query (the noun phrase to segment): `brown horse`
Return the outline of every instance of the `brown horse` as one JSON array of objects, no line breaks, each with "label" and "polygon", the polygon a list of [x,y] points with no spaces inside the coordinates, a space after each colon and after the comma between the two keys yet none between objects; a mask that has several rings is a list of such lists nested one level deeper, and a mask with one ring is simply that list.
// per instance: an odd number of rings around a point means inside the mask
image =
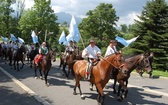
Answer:
[{"label": "brown horse", "polygon": [[[60,67],[59,65],[60,69],[62,64],[63,65],[63,69],[62,70],[66,77],[67,78],[68,78],[71,70],[71,67],[70,66],[73,60],[83,60],[82,55],[82,51],[78,53],[76,50],[75,51],[69,52],[67,53],[69,53],[68,56],[66,56],[63,54],[61,55],[60,60]],[[68,72],[66,72],[65,67],[66,69],[66,65],[68,65]]]},{"label": "brown horse", "polygon": [[[17,69],[18,71],[23,68],[24,64],[23,60],[24,56],[23,53],[26,53],[26,50],[24,45],[21,45],[20,47],[16,52],[13,57],[13,61],[14,59],[13,64],[15,70],[16,68],[15,62],[16,63],[17,61]],[[19,69],[19,61],[21,61],[22,65]]]},{"label": "brown horse", "polygon": [[9,65],[12,66],[12,61],[13,53],[12,48],[8,48],[7,52],[7,56],[9,61]]},{"label": "brown horse", "polygon": [[[42,70],[44,75],[45,81],[46,86],[49,86],[49,84],[47,80],[47,77],[52,65],[52,61],[55,62],[56,60],[56,55],[55,51],[51,50],[50,49],[47,55],[43,55],[42,59],[38,65],[39,70],[40,74],[40,78],[42,79],[42,72],[41,72]],[[34,64],[35,78],[37,78],[37,73],[36,75],[37,67],[35,63],[36,56],[37,58],[38,56],[37,54],[34,59]]]},{"label": "brown horse", "polygon": [[[104,101],[104,94],[103,89],[107,82],[109,81],[110,77],[110,73],[112,69],[112,67],[120,68],[120,67],[124,61],[123,56],[122,58],[122,54],[112,54],[105,58],[103,58],[96,64],[98,65],[93,66],[91,73],[90,82],[96,85],[97,91],[98,89],[98,95],[97,99],[98,103],[102,105]],[[81,99],[85,99],[85,98],[82,94],[82,92],[80,86],[80,80],[83,78],[85,78],[85,74],[87,65],[87,61],[85,60],[77,60],[75,63],[75,61],[73,62],[71,68],[72,66],[72,73],[75,77],[76,83],[74,89],[74,93],[72,94],[76,95],[77,94],[76,92],[76,88],[77,86],[80,92],[81,98]]]},{"label": "brown horse", "polygon": [[[130,73],[135,69],[138,67],[142,69],[144,69],[148,71],[149,72],[151,72],[151,68],[148,58],[149,57],[145,54],[140,54],[135,56],[134,56],[127,59],[126,60],[120,71],[118,71],[118,70],[112,73],[116,74],[118,75],[114,75],[113,74],[114,78],[113,93],[116,93],[116,88],[115,90],[116,82],[117,80],[118,82],[119,83],[117,97],[118,95],[118,101],[122,101],[123,99],[122,95],[120,95],[121,90],[125,99],[127,96],[128,91],[127,87],[129,76],[130,78]],[[118,73],[115,73],[116,72]]]}]

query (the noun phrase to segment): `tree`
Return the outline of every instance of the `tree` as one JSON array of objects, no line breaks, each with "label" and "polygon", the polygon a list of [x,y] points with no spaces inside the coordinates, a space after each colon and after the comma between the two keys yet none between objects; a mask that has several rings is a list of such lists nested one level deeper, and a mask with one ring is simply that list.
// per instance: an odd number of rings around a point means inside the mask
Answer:
[{"label": "tree", "polygon": [[11,7],[11,4],[15,3],[12,1],[14,0],[1,0],[0,5],[0,25],[1,23],[0,28],[0,34],[6,37],[9,36],[10,33],[13,25],[12,24],[12,18],[11,13],[15,12],[14,11]]},{"label": "tree", "polygon": [[121,27],[121,31],[124,33],[127,33],[128,29],[127,25],[125,24],[121,24],[120,27]]},{"label": "tree", "polygon": [[[31,38],[31,30],[35,30],[36,34],[37,33],[40,31],[41,31],[40,35],[38,35],[40,43],[45,40],[45,35],[47,34],[47,40],[51,46],[54,45],[56,45],[56,42],[58,43],[58,42],[54,40],[56,40],[56,35],[57,35],[59,31],[59,27],[57,22],[56,24],[57,17],[54,12],[51,8],[50,3],[52,2],[49,0],[37,0],[33,1],[35,2],[34,6],[30,9],[26,11],[25,12],[22,16],[19,22],[19,28],[22,32],[22,35],[25,37],[29,37],[30,40]],[[51,35],[49,35],[49,32],[53,32],[53,34]],[[47,29],[47,33],[44,32],[46,32]]]},{"label": "tree", "polygon": [[136,20],[136,29],[134,29],[135,34],[140,35],[140,36],[137,40],[131,47],[134,48],[134,52],[137,53],[141,53],[145,51],[150,52],[154,52],[155,58],[154,57],[155,63],[155,67],[158,69],[162,69],[164,70],[166,62],[168,62],[168,49],[167,45],[168,39],[168,17],[168,6],[165,0],[153,0],[147,2],[140,16],[138,16],[140,20]]},{"label": "tree", "polygon": [[117,32],[114,26],[115,26],[117,21],[118,21],[119,17],[116,16],[116,12],[112,5],[113,4],[109,4],[101,3],[93,10],[89,10],[86,15],[87,15],[87,17],[86,19],[85,17],[79,25],[80,30],[82,37],[86,43],[87,42],[89,41],[85,41],[85,39],[87,40],[91,38],[92,37],[99,39],[97,40],[99,47],[103,46],[107,46],[108,43],[106,42],[110,40],[115,38],[116,31]]}]

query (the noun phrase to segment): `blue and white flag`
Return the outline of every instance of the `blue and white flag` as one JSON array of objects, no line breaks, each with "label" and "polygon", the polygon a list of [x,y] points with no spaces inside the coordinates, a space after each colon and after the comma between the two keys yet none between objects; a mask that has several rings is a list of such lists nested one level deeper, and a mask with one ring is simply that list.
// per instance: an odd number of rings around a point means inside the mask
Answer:
[{"label": "blue and white flag", "polygon": [[118,36],[114,39],[116,40],[122,44],[126,47],[127,47],[136,40],[139,36],[133,38],[129,40],[125,40],[125,39]]},{"label": "blue and white flag", "polygon": [[59,39],[59,44],[61,44],[68,45],[66,37],[64,30],[63,30]]},{"label": "blue and white flag", "polygon": [[22,43],[23,45],[24,41],[22,38],[18,37],[18,40],[21,45]]},{"label": "blue and white flag", "polygon": [[38,43],[38,38],[33,30],[31,36],[34,44]]},{"label": "blue and white flag", "polygon": [[75,19],[73,15],[72,17],[69,30],[69,35],[66,37],[68,42],[71,40],[74,41],[78,42],[80,39],[81,38],[77,24]]},{"label": "blue and white flag", "polygon": [[9,39],[14,42],[18,39],[13,35],[13,34],[10,34],[11,38]]},{"label": "blue and white flag", "polygon": [[3,42],[7,42],[8,40],[9,39],[2,36],[1,37],[1,38]]}]

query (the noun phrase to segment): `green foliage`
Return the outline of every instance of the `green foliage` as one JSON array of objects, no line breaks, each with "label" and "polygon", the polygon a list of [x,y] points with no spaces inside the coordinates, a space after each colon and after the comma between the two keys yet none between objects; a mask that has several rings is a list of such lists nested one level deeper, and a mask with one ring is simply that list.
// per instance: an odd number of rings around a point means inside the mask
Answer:
[{"label": "green foliage", "polygon": [[132,47],[134,52],[136,53],[149,52],[154,52],[154,67],[157,69],[165,69],[165,65],[167,61],[168,63],[168,46],[167,48],[168,36],[167,34],[168,30],[168,6],[165,0],[154,0],[147,2],[141,14],[141,16],[139,16],[140,21],[136,20],[136,26],[134,30],[134,32],[136,35],[140,35],[140,36],[134,44],[130,46]]},{"label": "green foliage", "polygon": [[115,26],[117,21],[118,21],[119,17],[116,16],[116,12],[112,5],[113,4],[109,4],[101,3],[93,10],[89,10],[86,15],[87,15],[87,18],[84,18],[80,24],[79,25],[80,32],[83,39],[85,45],[88,45],[87,40],[89,40],[91,37],[96,39],[97,37],[97,44],[101,49],[104,46],[108,46],[110,39],[114,39],[117,32],[117,31],[114,26]]},{"label": "green foliage", "polygon": [[[50,0],[46,1],[47,0],[34,0],[35,4],[34,4],[33,8],[30,9],[25,11],[21,18],[19,22],[19,29],[20,29],[22,33],[22,37],[26,38],[24,39],[29,39],[26,41],[31,42],[32,42],[31,35],[31,31],[33,30],[37,33],[41,31],[42,32],[38,35],[39,41],[41,44],[44,40],[45,42],[45,35],[47,36],[46,39],[46,40],[55,50],[56,44],[58,44],[56,37],[59,32],[59,27],[57,22],[56,24],[57,17],[54,12],[51,8],[50,4],[51,2]],[[53,32],[53,34],[48,34],[51,32]]]},{"label": "green foliage", "polygon": [[11,8],[11,5],[14,3],[12,2],[14,1],[10,0],[5,1],[7,0],[1,0],[0,5],[0,25],[1,23],[0,28],[0,34],[6,37],[8,37],[12,30],[13,25],[12,22],[12,18],[11,13],[15,11]]}]

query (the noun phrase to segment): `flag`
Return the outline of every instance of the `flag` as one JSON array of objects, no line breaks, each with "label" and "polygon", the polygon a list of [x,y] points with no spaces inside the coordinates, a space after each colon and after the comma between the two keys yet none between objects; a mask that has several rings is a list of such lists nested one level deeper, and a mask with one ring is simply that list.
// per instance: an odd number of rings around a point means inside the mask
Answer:
[{"label": "flag", "polygon": [[126,47],[127,47],[132,43],[135,41],[136,41],[136,40],[139,36],[133,38],[129,40],[125,40],[124,38],[118,36],[114,39],[116,40],[122,44]]},{"label": "flag", "polygon": [[9,39],[2,36],[1,37],[1,38],[3,42],[7,42],[8,40]]},{"label": "flag", "polygon": [[31,36],[34,44],[38,43],[38,38],[33,30]]},{"label": "flag", "polygon": [[76,21],[74,17],[73,15],[70,23],[69,33],[71,33],[66,37],[68,42],[71,40],[74,41],[78,42],[80,39],[80,35],[78,27],[76,23]]},{"label": "flag", "polygon": [[59,39],[59,44],[61,44],[68,45],[66,37],[64,30],[63,30]]},{"label": "flag", "polygon": [[24,41],[22,38],[18,37],[18,40],[21,45],[22,43],[23,45]]},{"label": "flag", "polygon": [[9,39],[14,42],[18,39],[13,35],[13,34],[10,34],[11,38]]},{"label": "flag", "polygon": [[136,36],[138,37],[135,37],[129,40],[127,40],[128,45],[135,41],[136,41],[136,39],[140,36]]}]

